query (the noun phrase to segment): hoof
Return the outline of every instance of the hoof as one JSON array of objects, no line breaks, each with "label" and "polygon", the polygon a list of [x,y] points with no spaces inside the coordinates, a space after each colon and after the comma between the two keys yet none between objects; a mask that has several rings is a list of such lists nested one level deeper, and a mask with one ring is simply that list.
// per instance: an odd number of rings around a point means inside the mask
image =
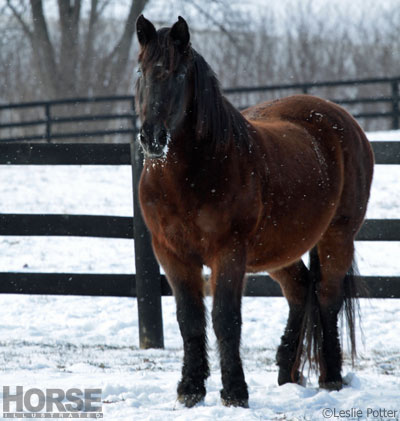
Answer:
[{"label": "hoof", "polygon": [[178,395],[178,401],[182,404],[186,406],[187,408],[191,408],[200,402],[204,400],[205,394],[201,393],[192,393],[194,394]]},{"label": "hoof", "polygon": [[321,382],[320,380],[319,384],[320,388],[327,389],[325,390],[332,391],[337,391],[341,390],[343,386],[343,382],[342,380],[338,380],[338,381],[327,381]]},{"label": "hoof", "polygon": [[248,399],[227,399],[221,398],[221,401],[224,406],[228,407],[232,406],[236,407],[249,408]]},{"label": "hoof", "polygon": [[[232,406],[236,407],[249,408],[248,399],[248,393],[246,389],[245,393],[240,394],[244,396],[233,396],[236,395],[232,393],[228,393],[223,390],[221,390],[221,401],[223,405],[228,407]],[[238,393],[235,394],[238,395]]]},{"label": "hoof", "polygon": [[187,379],[179,381],[177,392],[178,396],[177,400],[188,408],[190,408],[194,406],[203,400],[206,394],[206,390],[204,384],[196,385],[191,381]]}]

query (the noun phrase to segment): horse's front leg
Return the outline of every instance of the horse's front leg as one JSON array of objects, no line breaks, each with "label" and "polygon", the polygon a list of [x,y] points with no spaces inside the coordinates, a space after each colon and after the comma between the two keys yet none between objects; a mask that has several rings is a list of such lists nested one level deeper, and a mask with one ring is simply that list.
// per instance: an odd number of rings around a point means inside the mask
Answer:
[{"label": "horse's front leg", "polygon": [[227,406],[237,406],[248,407],[248,391],[245,379],[240,354],[241,320],[241,301],[245,270],[245,252],[240,252],[237,246],[233,246],[230,250],[225,253],[219,255],[212,266],[211,286],[214,298],[213,303],[212,315],[213,327],[218,341],[223,389],[221,391],[221,395],[222,403]]},{"label": "horse's front leg", "polygon": [[206,321],[204,301],[204,280],[202,276],[202,264],[189,258],[181,259],[173,253],[160,246],[153,240],[154,249],[159,261],[163,267],[175,296],[177,311],[177,318],[184,345],[184,358],[182,370],[182,377],[177,387],[178,400],[187,407],[191,407],[203,400],[206,394],[205,381],[209,375],[209,368],[207,356]]}]

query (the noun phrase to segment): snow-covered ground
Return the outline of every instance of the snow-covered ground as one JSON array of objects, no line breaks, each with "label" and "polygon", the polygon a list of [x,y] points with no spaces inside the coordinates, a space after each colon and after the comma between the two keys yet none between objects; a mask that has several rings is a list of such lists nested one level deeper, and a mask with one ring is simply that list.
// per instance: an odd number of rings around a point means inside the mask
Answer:
[{"label": "snow-covered ground", "polygon": [[[346,351],[344,371],[349,386],[338,392],[327,392],[318,389],[316,379],[311,377],[306,388],[295,385],[276,386],[277,370],[273,359],[287,318],[287,305],[283,298],[244,298],[242,353],[250,395],[250,409],[224,408],[219,400],[220,376],[213,332],[209,326],[211,375],[207,383],[208,393],[205,402],[191,409],[186,409],[176,402],[176,385],[180,376],[182,345],[175,317],[174,301],[172,297],[163,298],[165,350],[138,350],[137,304],[135,299],[98,297],[66,297],[2,295],[0,299],[0,376],[2,385],[47,388],[102,388],[104,419],[112,420],[325,420],[323,409],[348,410],[359,407],[363,412],[361,419],[367,419],[367,408],[400,411],[400,300],[362,300],[364,343],[360,340],[360,356],[355,367],[351,368]],[[0,212],[132,215],[131,176],[129,167],[57,167],[1,166],[0,171]],[[127,240],[104,240],[100,239],[0,237],[0,271],[63,271],[109,273],[130,273],[134,272],[133,243]],[[400,210],[399,166],[377,166],[368,214],[369,218],[397,218]],[[366,243],[357,243],[357,252],[361,274],[400,275],[399,243]],[[371,140],[400,140],[400,131],[368,134]],[[379,418],[370,415],[368,419],[393,419],[381,413]],[[207,298],[208,308],[212,302]]]}]

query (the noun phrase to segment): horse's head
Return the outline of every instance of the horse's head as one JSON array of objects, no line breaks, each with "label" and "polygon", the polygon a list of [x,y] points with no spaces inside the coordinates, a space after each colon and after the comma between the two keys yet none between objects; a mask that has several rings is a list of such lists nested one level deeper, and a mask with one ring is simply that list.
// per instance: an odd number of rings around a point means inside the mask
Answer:
[{"label": "horse's head", "polygon": [[187,85],[188,81],[188,71],[191,50],[189,41],[190,37],[186,21],[181,16],[171,28],[163,28],[157,31],[151,22],[141,15],[137,20],[136,24],[137,34],[141,49],[139,55],[139,75],[136,86],[136,108],[141,121],[141,127],[139,135],[139,140],[146,156],[150,158],[158,158],[164,155],[171,137],[181,124],[188,105]]}]

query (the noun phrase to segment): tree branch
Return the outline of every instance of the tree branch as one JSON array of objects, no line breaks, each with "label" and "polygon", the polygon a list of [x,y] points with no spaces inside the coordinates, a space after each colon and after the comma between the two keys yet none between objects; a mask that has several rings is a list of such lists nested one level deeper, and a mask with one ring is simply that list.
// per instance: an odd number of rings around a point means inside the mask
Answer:
[{"label": "tree branch", "polygon": [[95,27],[99,17],[102,13],[98,11],[98,0],[91,0],[91,6],[88,27],[85,37],[82,60],[80,76],[80,88],[88,87],[91,81],[92,71],[92,67],[91,62],[93,57],[94,49]]},{"label": "tree branch", "polygon": [[58,79],[58,71],[53,46],[50,40],[46,21],[44,16],[42,0],[31,0],[32,17],[33,21],[35,46],[34,50],[34,54],[40,58],[42,78],[44,77],[50,81],[48,95],[54,97],[57,95]]},{"label": "tree branch", "polygon": [[101,16],[105,8],[110,4],[111,0],[104,0],[98,12],[98,16]]},{"label": "tree branch", "polygon": [[74,8],[73,9],[72,18],[74,25],[75,26],[79,25],[80,14],[81,8],[81,0],[75,0]]},{"label": "tree branch", "polygon": [[28,25],[24,20],[22,17],[23,16],[19,13],[11,2],[10,0],[7,0],[7,5],[8,7],[12,12],[15,18],[17,19],[21,26],[24,32],[30,39],[32,42],[33,36],[33,34]]},{"label": "tree branch", "polygon": [[192,6],[196,9],[211,22],[217,26],[221,31],[221,32],[225,34],[232,43],[233,44],[239,49],[241,48],[236,38],[226,29],[224,25],[219,23],[211,14],[201,7],[194,1],[191,1]]},{"label": "tree branch", "polygon": [[114,89],[115,85],[121,77],[126,68],[132,43],[134,32],[135,34],[135,23],[137,18],[142,12],[149,0],[132,0],[129,13],[125,25],[123,33],[120,39],[114,49],[109,56],[110,61],[115,57],[111,70],[112,80],[110,83],[112,85],[111,89]]},{"label": "tree branch", "polygon": [[81,6],[81,0],[75,0],[72,6],[71,4],[71,0],[58,0],[59,14],[61,33],[61,40],[59,64],[60,88],[63,96],[75,96],[78,92],[76,80],[79,45],[79,22]]}]

